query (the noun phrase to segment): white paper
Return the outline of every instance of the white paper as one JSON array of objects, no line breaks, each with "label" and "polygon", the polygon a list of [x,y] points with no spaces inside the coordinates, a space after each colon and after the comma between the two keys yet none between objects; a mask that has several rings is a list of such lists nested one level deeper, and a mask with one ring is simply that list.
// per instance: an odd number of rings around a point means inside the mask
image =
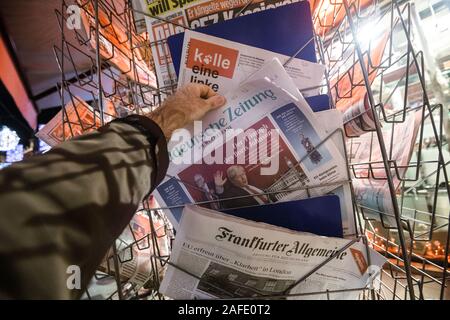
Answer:
[{"label": "white paper", "polygon": [[[351,244],[350,240],[322,237],[245,220],[196,206],[186,206],[171,257],[171,263],[160,287],[160,292],[174,299],[244,298],[290,294],[289,299],[327,299],[326,291],[366,288],[378,276],[386,259],[375,251],[367,247],[361,241]],[[362,290],[330,293],[330,299],[357,299]],[[312,271],[311,275],[297,285],[296,282]],[[329,261],[318,269],[314,269],[326,261]],[[308,294],[314,292],[323,292],[316,295]]]},{"label": "white paper", "polygon": [[323,65],[295,58],[290,60],[289,56],[279,54],[266,50],[215,37],[194,31],[186,30],[184,37],[184,44],[182,54],[179,78],[178,83],[178,88],[189,83],[202,83],[208,85],[216,92],[223,94],[233,90],[272,59],[277,58],[284,65],[286,71],[293,81],[298,89],[302,92],[303,96],[311,96],[318,95],[323,78],[325,68]]}]

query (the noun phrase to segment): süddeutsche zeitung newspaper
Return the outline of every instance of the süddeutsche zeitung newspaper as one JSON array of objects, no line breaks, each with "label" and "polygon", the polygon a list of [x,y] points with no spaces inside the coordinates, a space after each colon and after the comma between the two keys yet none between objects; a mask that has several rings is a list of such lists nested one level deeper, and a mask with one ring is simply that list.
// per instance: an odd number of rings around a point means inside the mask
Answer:
[{"label": "s\u00fcddeutsche zeitung newspaper", "polygon": [[[238,89],[226,95],[227,101],[226,105],[207,114],[199,128],[193,125],[173,135],[172,140],[169,144],[169,153],[171,160],[167,179],[157,187],[154,194],[161,207],[170,207],[165,211],[176,229],[181,216],[181,205],[188,203],[208,202],[207,207],[215,210],[265,204],[284,200],[286,188],[295,189],[289,193],[289,200],[323,195],[339,187],[344,182],[349,180],[344,157],[331,139],[325,139],[327,134],[300,93],[295,97],[283,88],[296,88],[279,61],[275,58],[265,66],[247,82],[240,85]],[[240,136],[228,135],[229,129],[241,129]],[[267,191],[276,195],[272,197],[265,195]],[[235,182],[239,176],[240,183]],[[187,141],[184,136],[190,137]]]}]

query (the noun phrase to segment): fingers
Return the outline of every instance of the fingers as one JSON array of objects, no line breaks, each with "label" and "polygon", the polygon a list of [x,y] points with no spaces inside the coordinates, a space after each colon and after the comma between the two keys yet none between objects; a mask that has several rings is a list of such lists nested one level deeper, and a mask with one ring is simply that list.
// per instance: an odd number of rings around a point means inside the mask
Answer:
[{"label": "fingers", "polygon": [[202,98],[207,99],[216,95],[218,94],[207,85],[201,84],[190,84],[185,87],[189,90],[196,96]]},{"label": "fingers", "polygon": [[209,98],[205,101],[210,111],[211,110],[216,109],[221,107],[225,105],[226,101],[225,97],[224,97],[220,95],[216,95],[214,96]]},{"label": "fingers", "polygon": [[214,177],[221,178],[219,179],[223,180],[223,175],[224,175],[223,171],[218,170],[218,171],[215,172]]},{"label": "fingers", "polygon": [[208,111],[222,107],[226,103],[226,99],[222,96],[218,94],[207,85],[199,84],[189,84],[183,89],[190,93],[190,95],[204,99],[206,105],[208,109]]}]

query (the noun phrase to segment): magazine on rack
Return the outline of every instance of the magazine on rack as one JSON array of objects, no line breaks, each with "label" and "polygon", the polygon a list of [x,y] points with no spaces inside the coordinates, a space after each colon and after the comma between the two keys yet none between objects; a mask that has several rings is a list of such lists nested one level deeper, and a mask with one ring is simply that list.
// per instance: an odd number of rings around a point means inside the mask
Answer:
[{"label": "magazine on rack", "polygon": [[[165,208],[173,225],[177,228],[181,215],[181,204],[204,202],[205,206],[216,210],[265,204],[279,201],[299,199],[327,194],[348,181],[348,174],[344,157],[331,139],[326,139],[327,133],[295,86],[278,59],[274,59],[234,91],[226,94],[227,102],[225,106],[207,114],[202,123],[197,123],[183,130],[176,132],[169,143],[169,153],[171,161],[168,171],[168,178],[159,185],[154,194],[159,204]],[[289,90],[297,90],[297,96],[290,95]],[[343,230],[354,229],[346,224]],[[354,220],[345,218],[346,223]]]},{"label": "magazine on rack", "polygon": [[[336,108],[344,113],[344,119],[346,134],[350,137],[360,136],[375,129],[376,125],[365,83],[361,64],[365,65],[367,69],[369,83],[372,84],[378,75],[377,68],[382,64],[382,60],[386,46],[388,42],[390,33],[381,27],[371,39],[366,39],[371,45],[364,49],[362,62],[348,57],[342,57],[342,49],[348,44],[342,44],[341,41],[335,41],[332,46],[333,55],[331,61],[337,59],[336,64],[332,67],[330,83],[331,92],[336,102],[335,104]],[[380,24],[389,23],[383,20]]]},{"label": "magazine on rack", "polygon": [[[161,217],[157,211],[150,211],[151,222],[146,210],[140,210],[134,216],[117,240],[116,243],[119,260],[120,275],[129,282],[141,287],[145,285],[156,272],[162,277],[166,268],[165,264],[158,260],[152,261],[152,256],[156,254],[161,257],[168,257],[170,253],[170,237],[165,227],[166,223],[164,217]],[[115,269],[113,256],[115,256],[111,247],[100,265],[99,270],[110,274],[114,274]],[[153,229],[150,225],[153,224]]]},{"label": "magazine on rack", "polygon": [[[116,16],[108,12],[100,6],[98,15],[100,24],[99,37],[100,53],[104,59],[115,66],[132,80],[141,84],[153,87],[157,87],[157,80],[153,69],[150,65],[149,60],[142,52],[133,47],[143,47],[138,43],[142,43],[144,39],[134,33],[127,30],[126,22]],[[85,32],[93,49],[97,46],[95,35],[92,31],[96,27],[95,16],[95,10],[94,3],[80,0],[77,0],[79,6],[84,8],[81,12],[81,16]]]},{"label": "magazine on rack", "polygon": [[184,45],[181,58],[182,63],[178,80],[178,87],[191,83],[202,83],[208,85],[215,91],[222,94],[229,92],[236,88],[252,74],[259,70],[263,65],[274,58],[278,58],[284,66],[286,71],[305,97],[318,95],[323,79],[325,68],[323,65],[279,54],[266,50],[215,37],[201,33],[187,30],[184,35]]},{"label": "magazine on rack", "polygon": [[[394,217],[393,204],[387,178],[379,143],[375,131],[362,136],[348,140],[347,146],[354,175],[353,183],[356,199],[363,209],[364,215],[380,220],[382,216],[384,222],[392,225],[396,224]],[[395,130],[393,125],[391,124],[383,129],[383,137],[390,162],[390,172],[392,176],[395,190],[400,187],[401,181],[404,177],[411,159],[423,115],[423,109],[415,111],[410,111],[406,117],[404,122],[395,124]]]},{"label": "magazine on rack", "polygon": [[[356,299],[364,288],[376,281],[386,259],[375,251],[361,243],[343,239],[322,237],[307,233],[300,233],[266,224],[237,218],[208,209],[190,205],[185,207],[173,249],[169,266],[160,288],[161,293],[175,299],[203,299],[251,297],[269,297],[289,295],[288,299]],[[331,291],[344,290],[349,291],[331,292],[327,298],[327,290]]]}]

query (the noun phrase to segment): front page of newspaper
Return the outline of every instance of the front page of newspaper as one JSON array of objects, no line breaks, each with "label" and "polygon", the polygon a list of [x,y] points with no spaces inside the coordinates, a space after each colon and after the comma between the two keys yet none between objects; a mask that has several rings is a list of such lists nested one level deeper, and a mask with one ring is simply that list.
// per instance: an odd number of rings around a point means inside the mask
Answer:
[{"label": "front page of newspaper", "polygon": [[[160,292],[174,299],[204,299],[272,296],[290,294],[290,299],[327,299],[326,291],[356,289],[364,288],[376,278],[387,259],[360,242],[351,244],[349,240],[316,236],[310,234],[294,232],[289,230],[225,215],[218,212],[196,206],[188,205],[185,210],[175,242],[171,258],[171,263],[160,287]],[[331,299],[356,299],[361,291],[357,290],[328,294]],[[295,283],[312,271],[312,274],[299,284]],[[328,260],[321,268],[314,270],[317,266]],[[313,295],[307,293],[323,292]]]},{"label": "front page of newspaper", "polygon": [[[285,200],[302,199],[312,196],[323,195],[341,186],[343,182],[348,181],[348,175],[344,158],[331,139],[325,139],[327,134],[306,102],[299,93],[300,100],[281,88],[295,86],[278,60],[274,59],[264,68],[267,78],[254,78],[241,85],[237,90],[226,95],[228,103],[223,107],[211,112],[200,123],[174,133],[168,148],[171,162],[168,172],[168,178],[159,185],[154,194],[159,204],[164,207],[173,225],[176,229],[182,213],[181,206],[187,203],[203,203],[206,207],[217,210],[266,204]],[[354,229],[344,225],[344,230]],[[276,84],[269,79],[277,79]],[[289,192],[285,189],[295,189]]]},{"label": "front page of newspaper", "polygon": [[323,65],[287,56],[262,49],[219,38],[201,33],[187,30],[184,36],[184,43],[181,60],[182,62],[178,82],[178,87],[191,83],[200,83],[208,85],[215,91],[221,94],[231,91],[257,71],[265,64],[274,58],[278,58],[282,64],[286,63],[285,70],[294,82],[297,88],[302,92],[303,96],[311,96],[318,95],[323,79],[325,68]]},{"label": "front page of newspaper", "polygon": [[245,15],[298,2],[301,0],[258,0],[250,2],[247,0],[141,0],[143,9],[153,17],[146,16],[145,19],[151,45],[159,87],[164,87],[176,85],[177,79],[169,49],[166,39],[171,36],[185,31],[186,27],[193,29],[229,20],[239,15]]}]

